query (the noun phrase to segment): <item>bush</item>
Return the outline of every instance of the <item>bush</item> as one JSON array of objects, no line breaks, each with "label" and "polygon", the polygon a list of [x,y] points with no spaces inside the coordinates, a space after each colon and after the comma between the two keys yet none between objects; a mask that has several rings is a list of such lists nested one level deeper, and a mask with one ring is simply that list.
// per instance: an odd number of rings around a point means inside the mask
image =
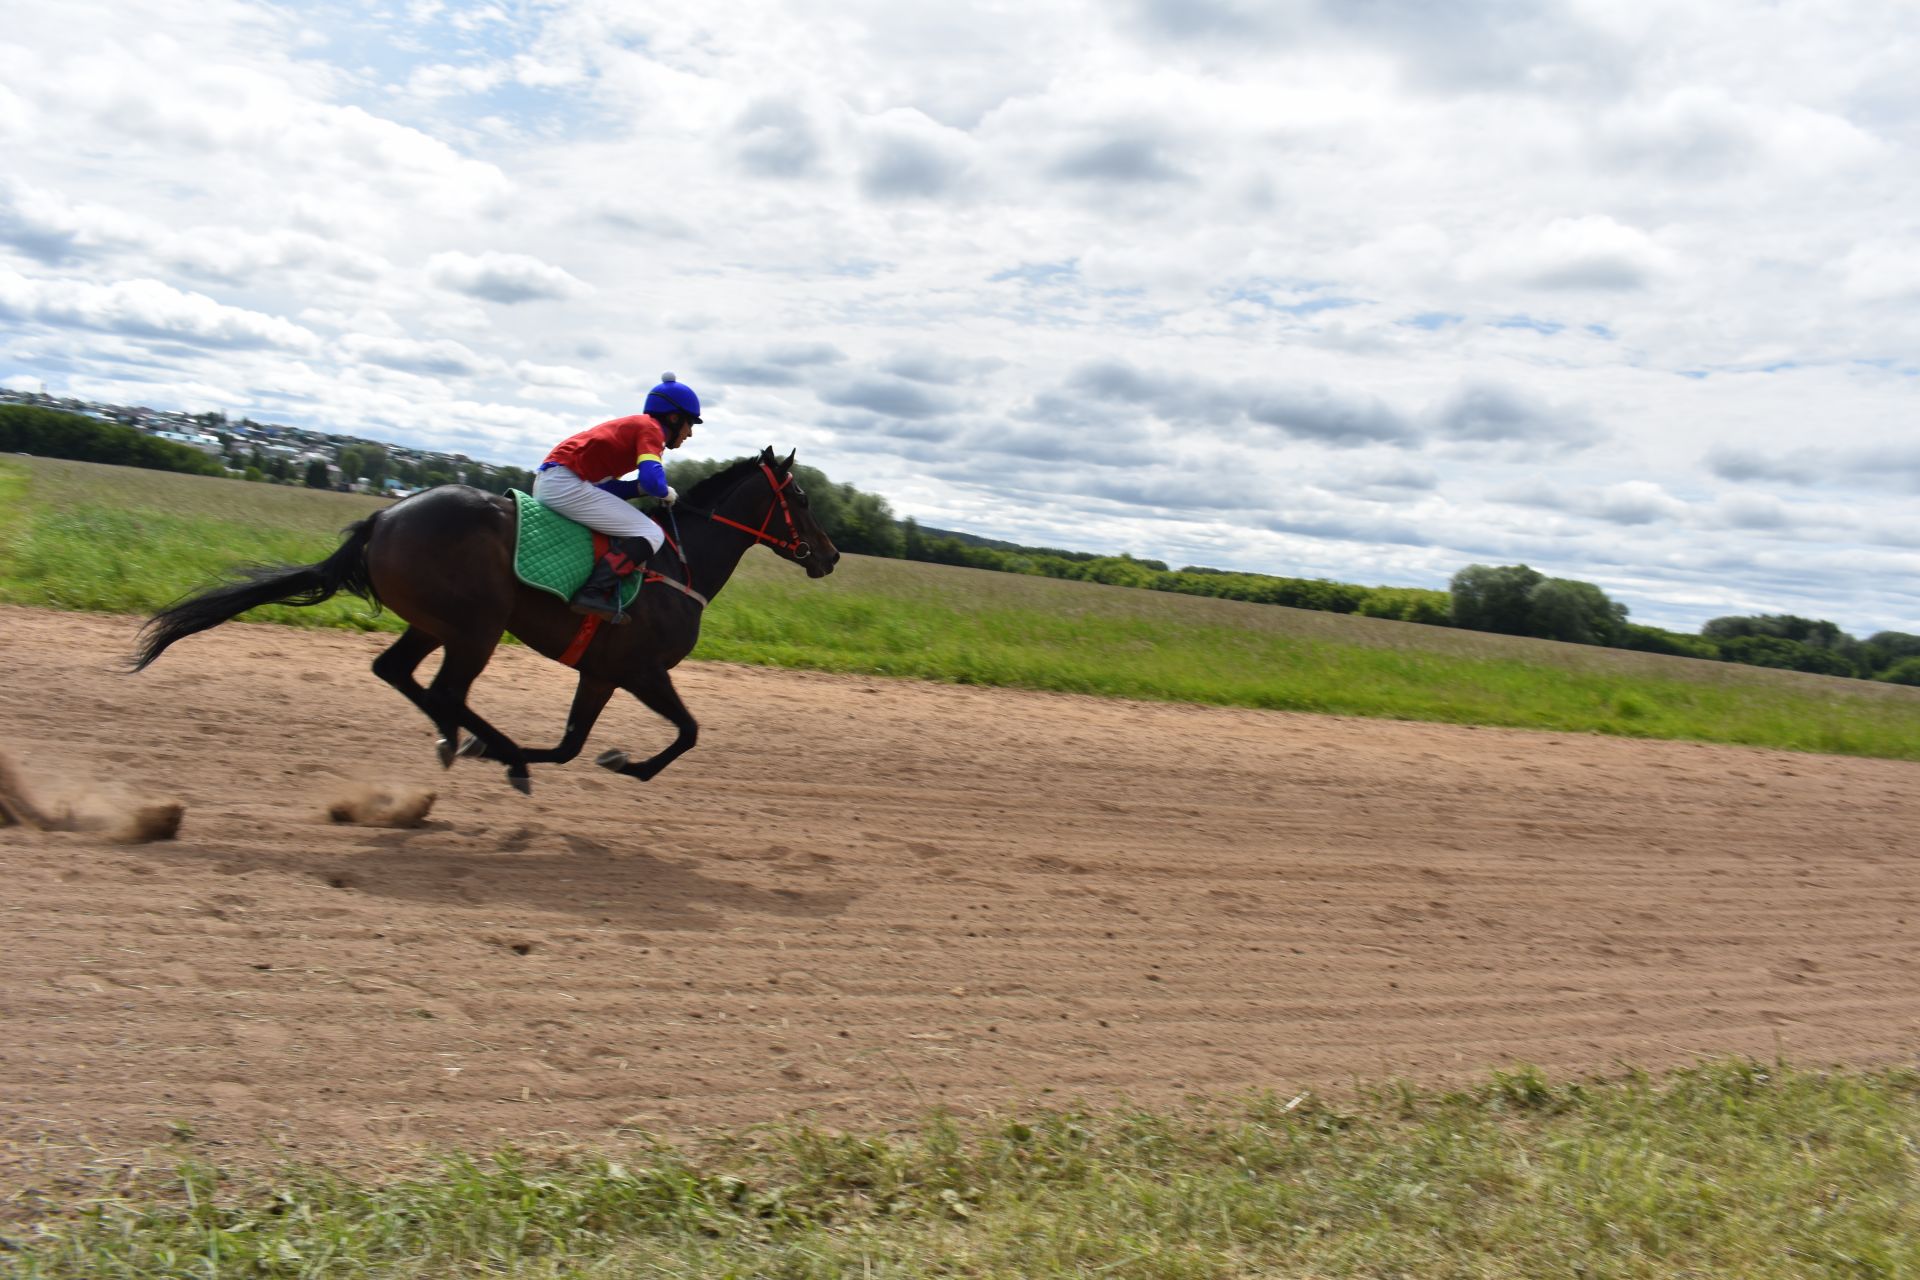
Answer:
[{"label": "bush", "polygon": [[1368,591],[1356,612],[1364,616],[1442,626],[1452,625],[1451,597],[1445,592],[1430,589],[1395,587],[1377,587]]}]

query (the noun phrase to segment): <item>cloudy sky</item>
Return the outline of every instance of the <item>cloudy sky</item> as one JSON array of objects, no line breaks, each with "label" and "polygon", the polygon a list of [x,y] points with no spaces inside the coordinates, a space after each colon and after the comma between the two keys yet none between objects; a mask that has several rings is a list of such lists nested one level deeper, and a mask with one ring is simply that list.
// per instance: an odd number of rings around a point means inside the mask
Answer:
[{"label": "cloudy sky", "polygon": [[1910,3],[1593,0],[990,0],[924,8],[880,0],[539,0],[498,4],[11,1],[0,45],[0,382],[92,398],[245,414],[534,464],[559,437],[637,405],[661,370],[676,370],[711,406],[690,453],[725,457],[773,443],[933,524],[1026,541],[1260,571],[1437,587],[1467,562],[1516,563],[1600,583],[1641,620],[1689,629],[1715,614],[1781,610],[1831,618],[1857,633],[1920,629],[1920,24]]}]

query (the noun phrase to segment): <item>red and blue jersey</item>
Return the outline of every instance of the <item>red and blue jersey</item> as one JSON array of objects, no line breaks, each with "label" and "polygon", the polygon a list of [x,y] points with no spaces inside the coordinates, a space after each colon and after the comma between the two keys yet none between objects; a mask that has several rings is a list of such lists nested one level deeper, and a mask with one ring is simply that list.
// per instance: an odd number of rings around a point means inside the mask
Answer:
[{"label": "red and blue jersey", "polygon": [[[540,468],[562,464],[586,481],[624,498],[643,492],[655,498],[665,498],[668,486],[661,455],[666,447],[663,430],[653,417],[642,413],[609,420],[568,438],[552,450]],[[638,481],[626,482],[616,478],[638,468]]]}]

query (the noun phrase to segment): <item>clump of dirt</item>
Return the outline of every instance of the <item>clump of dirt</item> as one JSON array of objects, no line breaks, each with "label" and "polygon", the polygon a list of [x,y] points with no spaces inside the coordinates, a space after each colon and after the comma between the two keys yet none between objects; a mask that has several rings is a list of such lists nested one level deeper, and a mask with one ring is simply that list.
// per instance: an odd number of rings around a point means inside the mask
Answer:
[{"label": "clump of dirt", "polygon": [[389,788],[369,784],[333,801],[326,811],[332,822],[371,826],[407,828],[419,826],[427,817],[437,797],[435,792],[417,788]]},{"label": "clump of dirt", "polygon": [[0,826],[19,825],[39,830],[69,829],[73,818],[71,812],[51,814],[39,808],[30,797],[17,769],[8,757],[0,754]]},{"label": "clump of dirt", "polygon": [[138,843],[175,839],[185,813],[184,805],[173,802],[126,804],[86,796],[78,809],[68,803],[56,811],[42,806],[34,800],[17,768],[8,757],[0,754],[0,826],[18,825],[41,831],[102,833],[119,842]]},{"label": "clump of dirt", "polygon": [[132,811],[122,816],[112,834],[115,839],[129,843],[142,843],[176,838],[185,810],[184,805],[173,802],[162,802],[136,806]]}]

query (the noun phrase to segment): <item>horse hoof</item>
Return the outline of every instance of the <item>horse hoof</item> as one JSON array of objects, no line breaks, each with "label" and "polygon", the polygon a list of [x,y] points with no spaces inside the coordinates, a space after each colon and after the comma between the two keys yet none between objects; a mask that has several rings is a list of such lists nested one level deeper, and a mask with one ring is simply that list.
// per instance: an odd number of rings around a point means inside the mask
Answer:
[{"label": "horse hoof", "polygon": [[456,757],[457,749],[454,743],[445,737],[436,739],[436,750],[439,761],[444,769],[450,769]]},{"label": "horse hoof", "polygon": [[618,772],[624,770],[628,763],[628,757],[625,752],[617,749],[610,749],[600,754],[595,761],[598,766],[609,770]]},{"label": "horse hoof", "polygon": [[531,796],[530,776],[508,774],[508,780],[511,786],[522,794]]},{"label": "horse hoof", "polygon": [[486,750],[485,744],[478,737],[469,737],[462,741],[457,751],[457,755],[461,757],[474,758],[484,757]]}]

